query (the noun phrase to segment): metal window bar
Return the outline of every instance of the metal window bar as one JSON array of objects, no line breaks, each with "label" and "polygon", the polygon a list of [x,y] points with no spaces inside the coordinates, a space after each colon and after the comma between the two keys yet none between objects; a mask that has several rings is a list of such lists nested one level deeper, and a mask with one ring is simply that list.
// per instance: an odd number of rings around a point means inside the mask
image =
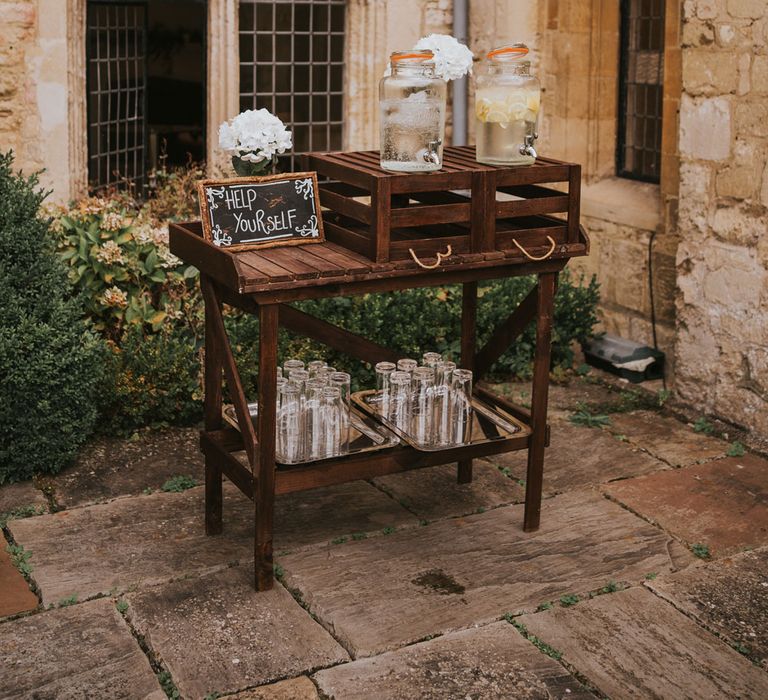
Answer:
[{"label": "metal window bar", "polygon": [[343,83],[346,0],[318,0],[299,2],[295,0],[240,0],[239,12],[240,84],[240,106],[242,110],[266,108],[279,117],[293,133],[293,153],[281,158],[281,169],[294,170],[300,167],[298,155],[305,152],[340,150],[342,145]]},{"label": "metal window bar", "polygon": [[621,0],[619,99],[616,163],[617,176],[658,183],[660,178],[661,158],[663,80],[664,24],[665,0]]},{"label": "metal window bar", "polygon": [[147,39],[147,1],[113,2],[106,0],[89,0],[87,8],[87,58],[88,172],[90,189],[97,190],[107,187],[133,188],[136,195],[142,195],[146,179],[147,99],[146,43]]}]

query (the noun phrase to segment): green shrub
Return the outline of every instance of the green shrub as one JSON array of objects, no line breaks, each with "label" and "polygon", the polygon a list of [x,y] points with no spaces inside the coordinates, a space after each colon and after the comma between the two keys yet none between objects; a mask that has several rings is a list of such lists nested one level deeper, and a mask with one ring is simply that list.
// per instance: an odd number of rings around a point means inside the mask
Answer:
[{"label": "green shrub", "polygon": [[[382,294],[332,298],[300,302],[296,306],[309,313],[399,352],[404,357],[420,358],[423,351],[434,350],[459,361],[460,351],[461,287],[451,286],[443,288],[425,288]],[[555,302],[552,359],[553,367],[569,368],[573,361],[572,343],[588,339],[597,320],[596,309],[599,298],[599,285],[593,277],[586,285],[582,276],[575,283],[571,274],[566,271],[561,274]],[[523,277],[485,283],[479,286],[478,325],[478,348],[491,337],[494,330],[525,297],[534,284],[533,278]],[[278,354],[281,361],[291,357],[306,360],[321,358],[352,373],[353,387],[364,388],[373,383],[372,367],[313,341],[281,331]],[[228,318],[226,322],[247,390],[255,388],[257,373],[258,323],[254,317],[237,315]],[[492,374],[502,378],[531,376],[535,344],[535,325],[531,324],[523,334],[492,368]]]},{"label": "green shrub", "polygon": [[124,335],[120,346],[111,345],[110,371],[107,396],[103,409],[105,430],[112,433],[124,434],[145,426],[158,427],[169,425],[189,425],[199,420],[202,414],[201,391],[201,360],[194,336],[180,329],[166,329],[159,332],[147,333],[140,327],[129,327]]},{"label": "green shrub", "polygon": [[53,209],[58,255],[66,263],[70,285],[85,299],[84,313],[88,323],[107,341],[110,350],[107,360],[108,379],[105,384],[101,426],[105,431],[122,434],[146,426],[194,423],[201,414],[199,352],[203,339],[203,305],[197,281],[198,271],[172,255],[168,247],[168,220],[190,219],[196,206],[194,179],[202,178],[202,171],[196,166],[184,170],[159,171],[153,175],[153,197],[141,205],[123,193],[112,192]]},{"label": "green shrub", "polygon": [[56,473],[70,461],[94,429],[97,417],[97,395],[103,379],[104,353],[103,343],[90,333],[82,320],[81,299],[73,295],[64,269],[54,252],[49,230],[50,222],[39,214],[39,210],[46,193],[40,190],[36,175],[26,178],[12,171],[13,157],[11,152],[0,156],[0,335],[0,483],[30,478],[34,473]]},{"label": "green shrub", "polygon": [[198,325],[201,317],[201,299],[196,285],[197,269],[187,265],[170,253],[167,242],[167,224],[160,224],[143,211],[132,210],[130,201],[117,198],[89,198],[60,213],[56,223],[59,234],[58,252],[69,267],[69,279],[76,290],[84,294],[88,319],[105,338],[119,342],[126,327],[133,326],[156,332],[176,326]]}]

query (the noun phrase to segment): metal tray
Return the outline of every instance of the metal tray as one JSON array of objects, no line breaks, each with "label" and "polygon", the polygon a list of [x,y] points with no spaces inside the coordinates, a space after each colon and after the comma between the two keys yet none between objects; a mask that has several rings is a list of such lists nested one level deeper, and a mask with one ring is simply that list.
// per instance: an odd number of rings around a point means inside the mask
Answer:
[{"label": "metal tray", "polygon": [[353,403],[370,417],[380,423],[409,445],[418,450],[428,452],[436,452],[453,447],[483,444],[506,439],[513,436],[523,436],[531,434],[531,429],[521,421],[502,409],[490,406],[476,397],[472,398],[473,412],[473,419],[471,429],[471,440],[460,445],[442,446],[426,446],[418,444],[410,433],[403,431],[385,417],[380,415],[370,401],[376,394],[375,389],[352,393],[351,399]]},{"label": "metal tray", "polygon": [[[344,456],[377,451],[398,445],[400,441],[398,437],[382,425],[366,414],[358,411],[353,407],[350,413],[349,444],[349,451]],[[234,428],[239,430],[238,422],[234,406],[230,404],[223,407],[223,419]],[[338,459],[340,456],[320,459],[285,463],[283,462],[276,462],[282,466],[289,467],[304,464],[321,462],[332,459]],[[258,414],[258,402],[248,403],[249,412],[255,427]]]}]

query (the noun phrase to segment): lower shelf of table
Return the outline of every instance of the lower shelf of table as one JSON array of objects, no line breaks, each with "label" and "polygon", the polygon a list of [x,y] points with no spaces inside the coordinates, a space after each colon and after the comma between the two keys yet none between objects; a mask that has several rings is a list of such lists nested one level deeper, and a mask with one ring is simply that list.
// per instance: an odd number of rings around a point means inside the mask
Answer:
[{"label": "lower shelf of table", "polygon": [[[401,445],[377,452],[346,456],[320,462],[291,466],[281,466],[275,470],[275,494],[282,494],[390,474],[408,470],[467,460],[529,448],[531,436],[526,434],[484,444],[455,447],[435,452],[423,452],[406,445]],[[240,433],[228,428],[215,431],[202,431],[201,436],[201,447],[206,457],[216,462],[224,474],[248,496],[252,499],[257,489],[257,475],[252,473],[250,467],[233,454],[244,449]]]}]

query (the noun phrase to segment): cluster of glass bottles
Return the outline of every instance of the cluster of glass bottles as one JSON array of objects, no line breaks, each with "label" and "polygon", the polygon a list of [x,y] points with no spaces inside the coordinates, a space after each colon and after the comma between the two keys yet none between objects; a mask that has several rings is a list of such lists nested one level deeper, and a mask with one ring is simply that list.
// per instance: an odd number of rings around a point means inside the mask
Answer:
[{"label": "cluster of glass bottles", "polygon": [[376,392],[371,402],[382,417],[399,430],[408,434],[418,446],[426,448],[443,448],[470,443],[473,416],[472,401],[472,371],[458,368],[454,362],[444,360],[439,353],[429,352],[423,354],[421,366],[415,359],[401,359],[397,363],[381,362],[376,365]]},{"label": "cluster of glass bottles", "polygon": [[350,374],[341,372],[319,360],[306,363],[296,359],[289,359],[278,369],[277,386],[276,457],[280,463],[290,464],[344,455],[349,451],[350,392]]},{"label": "cluster of glass bottles", "polygon": [[[432,51],[419,51],[391,53],[391,74],[382,79],[380,85],[380,132],[381,168],[392,171],[406,172],[439,170],[442,166],[446,103],[446,82],[435,75],[435,63]],[[489,51],[477,77],[475,101],[476,157],[478,162],[494,165],[526,165],[535,162],[537,155],[533,144],[538,137],[537,128],[541,92],[538,80],[530,74],[530,61],[524,60],[529,50],[524,44],[512,44]]]}]

